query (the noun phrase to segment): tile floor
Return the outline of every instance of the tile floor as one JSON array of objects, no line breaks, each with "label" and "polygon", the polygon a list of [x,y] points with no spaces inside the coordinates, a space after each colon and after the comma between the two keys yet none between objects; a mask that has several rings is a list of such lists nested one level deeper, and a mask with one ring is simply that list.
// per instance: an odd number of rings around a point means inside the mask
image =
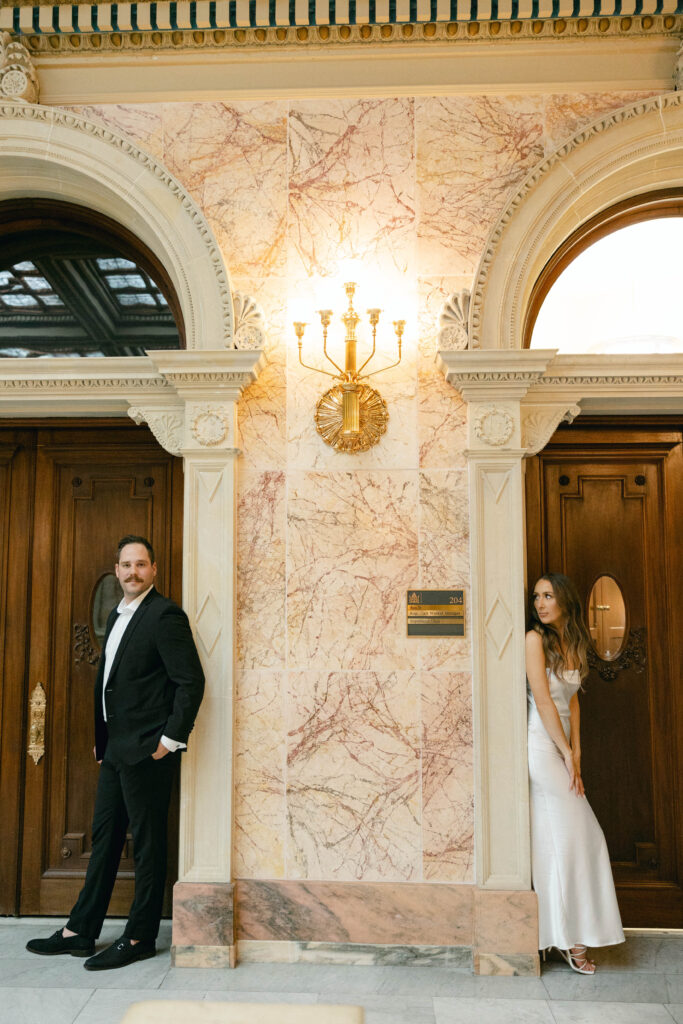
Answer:
[{"label": "tile floor", "polygon": [[[39,958],[24,951],[29,937],[50,934],[58,924],[54,921],[0,919],[0,1024],[118,1024],[130,1002],[158,998],[310,1003],[322,1002],[361,1005],[366,1009],[366,1024],[673,1024],[683,1024],[683,933],[629,933],[626,945],[600,951],[600,972],[593,978],[576,975],[562,962],[547,963],[542,978],[477,978],[465,971],[443,966],[331,966],[304,964],[242,964],[236,971],[170,968],[170,924],[162,924],[157,957],[120,970],[94,975],[84,970],[80,959],[69,957]],[[122,930],[122,925],[107,923],[101,942],[112,941]]]}]

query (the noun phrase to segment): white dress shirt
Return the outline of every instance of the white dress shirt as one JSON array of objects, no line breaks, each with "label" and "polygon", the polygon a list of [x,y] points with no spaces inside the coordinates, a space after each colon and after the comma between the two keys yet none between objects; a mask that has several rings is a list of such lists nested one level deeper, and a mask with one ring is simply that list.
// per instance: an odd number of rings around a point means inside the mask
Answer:
[{"label": "white dress shirt", "polygon": [[[131,620],[133,615],[142,602],[151,591],[152,585],[149,588],[128,604],[123,597],[117,608],[118,615],[107,640],[104,654],[105,660],[103,677],[102,700],[104,720],[107,721],[107,716],[105,696],[105,689],[116,653],[123,635]],[[173,752],[179,749],[186,749],[186,744],[162,735],[160,741],[169,751]]]}]

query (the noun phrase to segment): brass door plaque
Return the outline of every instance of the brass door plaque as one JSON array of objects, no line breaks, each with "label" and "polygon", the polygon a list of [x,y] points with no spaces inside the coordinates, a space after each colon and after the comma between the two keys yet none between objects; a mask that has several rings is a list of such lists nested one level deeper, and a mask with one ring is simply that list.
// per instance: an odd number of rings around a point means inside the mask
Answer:
[{"label": "brass door plaque", "polygon": [[442,636],[465,637],[465,591],[461,590],[411,590],[407,592],[407,636]]}]

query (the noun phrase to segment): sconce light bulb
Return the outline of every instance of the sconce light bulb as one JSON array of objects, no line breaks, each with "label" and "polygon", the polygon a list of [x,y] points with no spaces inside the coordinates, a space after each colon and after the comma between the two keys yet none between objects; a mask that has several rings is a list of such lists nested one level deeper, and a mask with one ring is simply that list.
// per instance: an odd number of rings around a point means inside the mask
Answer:
[{"label": "sconce light bulb", "polygon": [[332,310],[325,309],[323,310],[319,310],[317,311],[320,317],[322,326],[325,327],[329,326],[333,314]]},{"label": "sconce light bulb", "polygon": [[303,337],[305,329],[308,323],[304,322],[295,321],[293,324],[297,338],[298,338],[300,342]]},{"label": "sconce light bulb", "polygon": [[371,308],[366,311],[370,319],[370,323],[373,327],[377,325],[379,321],[380,315],[382,311],[380,308]]}]

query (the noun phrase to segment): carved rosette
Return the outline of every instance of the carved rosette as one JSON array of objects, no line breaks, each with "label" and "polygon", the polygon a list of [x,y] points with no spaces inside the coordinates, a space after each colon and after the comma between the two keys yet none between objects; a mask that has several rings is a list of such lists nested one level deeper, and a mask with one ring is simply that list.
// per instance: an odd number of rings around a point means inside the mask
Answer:
[{"label": "carved rosette", "polygon": [[229,434],[230,428],[229,418],[221,408],[208,405],[204,405],[195,410],[191,422],[191,433],[196,442],[203,447],[210,447],[218,445],[225,441]]},{"label": "carved rosette", "polygon": [[490,405],[479,411],[474,421],[474,434],[478,440],[487,445],[495,447],[502,447],[510,440],[514,431],[514,419],[507,410],[501,407]]},{"label": "carved rosette", "polygon": [[39,103],[39,85],[35,70],[27,49],[20,42],[14,41],[8,32],[1,32],[0,37],[0,98],[22,103]]},{"label": "carved rosette", "polygon": [[262,311],[254,299],[244,293],[236,292],[233,295],[233,305],[235,326],[234,330],[235,348],[243,350],[253,350],[263,348],[265,341],[265,319]]},{"label": "carved rosette", "polygon": [[470,300],[470,293],[467,288],[455,293],[444,303],[439,318],[438,344],[440,349],[459,351],[467,349],[469,341],[468,330],[468,323]]},{"label": "carved rosette", "polygon": [[184,418],[181,412],[174,409],[143,409],[139,407],[129,407],[128,414],[137,424],[146,423],[156,439],[165,450],[174,455],[180,455],[183,447],[184,431]]}]

